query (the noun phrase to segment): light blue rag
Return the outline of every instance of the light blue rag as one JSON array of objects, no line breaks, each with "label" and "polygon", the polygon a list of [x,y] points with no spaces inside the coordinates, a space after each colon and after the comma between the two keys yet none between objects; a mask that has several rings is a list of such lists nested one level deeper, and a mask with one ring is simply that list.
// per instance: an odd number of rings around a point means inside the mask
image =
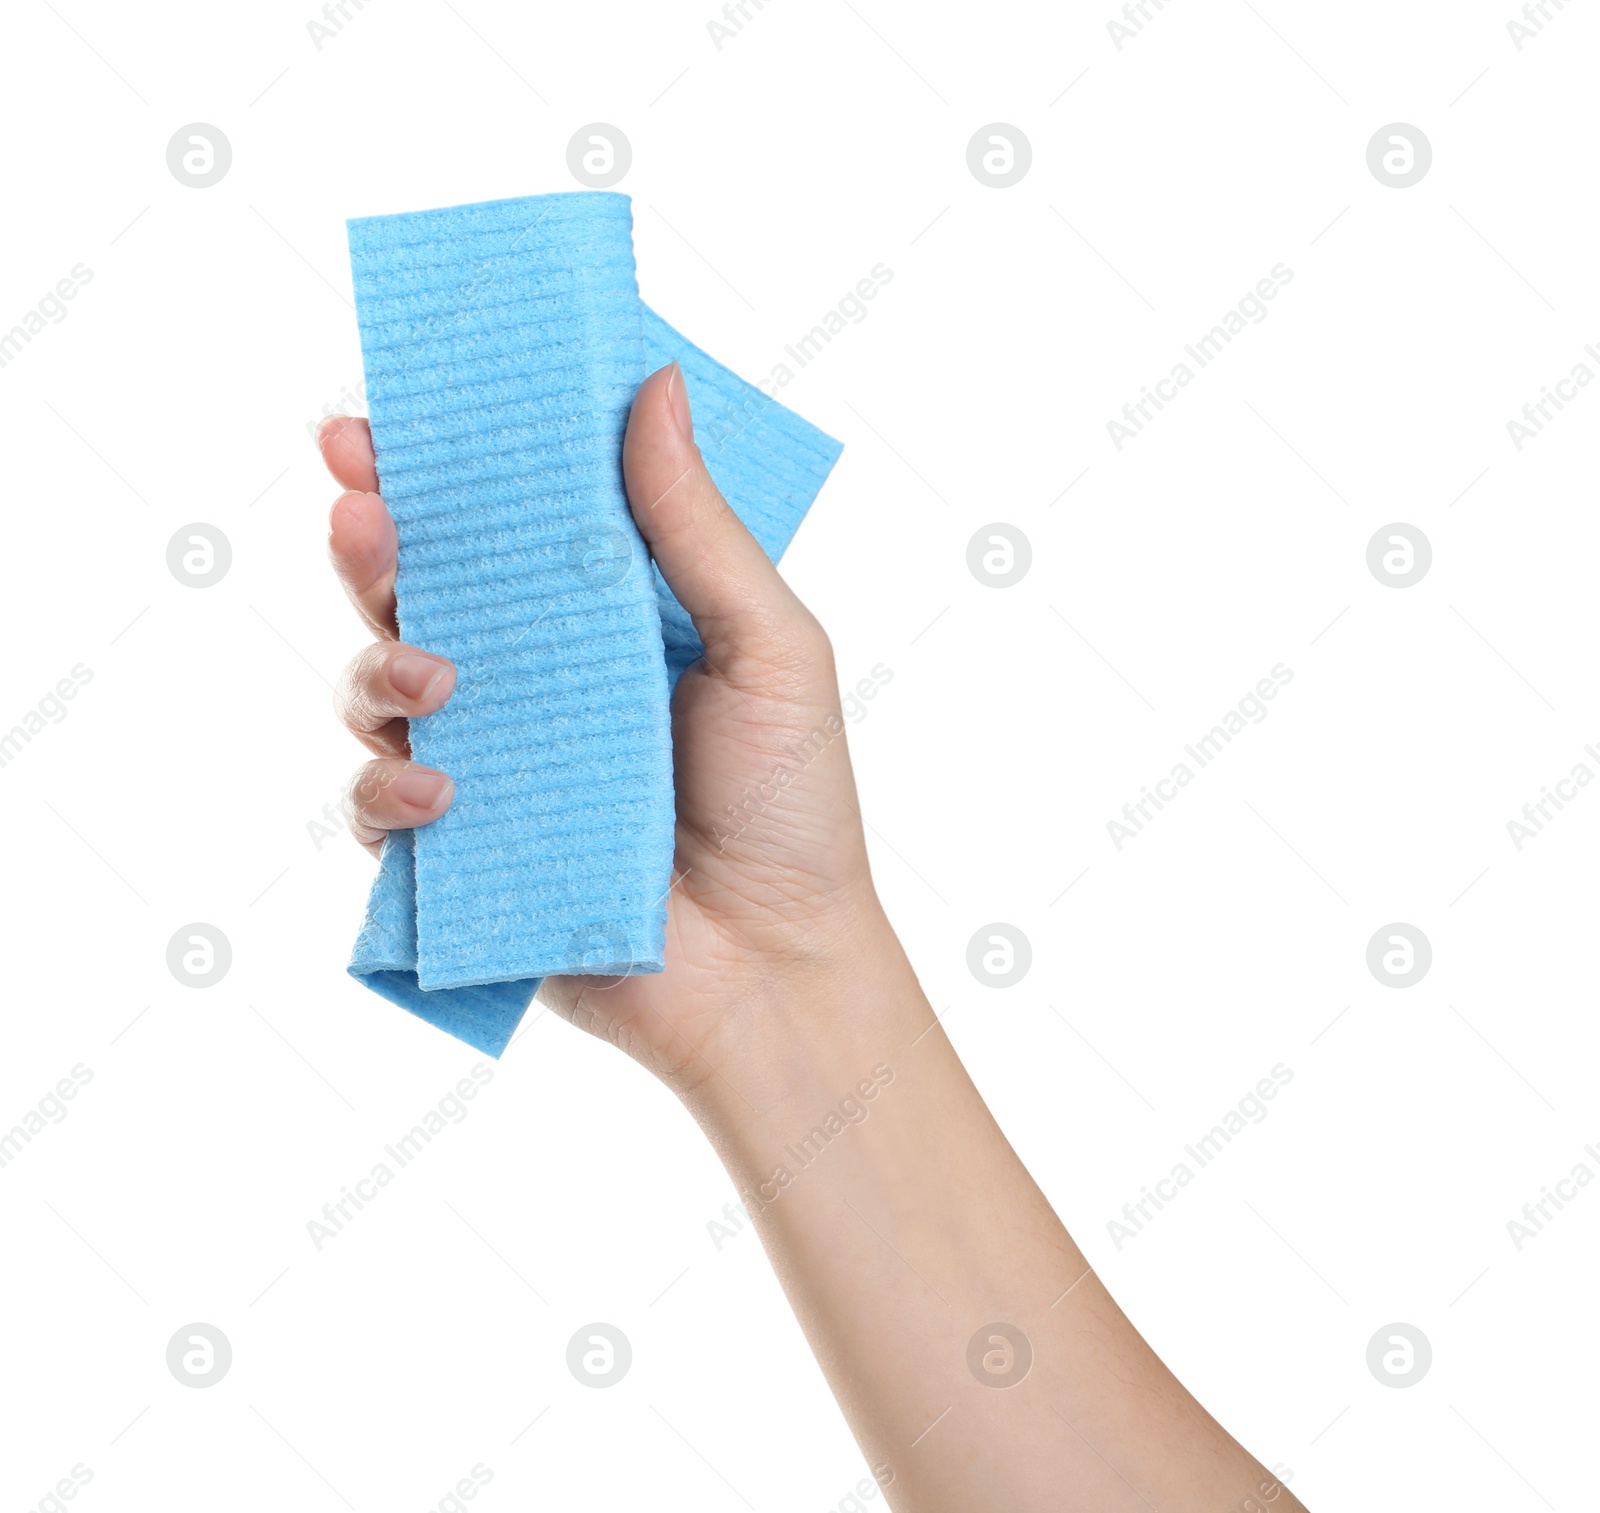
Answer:
[{"label": "light blue rag", "polygon": [[456,797],[445,816],[421,830],[389,833],[348,971],[380,995],[493,1057],[505,1049],[544,975],[660,972],[675,827],[668,699],[678,677],[702,652],[690,620],[650,561],[622,488],[621,448],[630,402],[646,374],[676,359],[685,374],[699,446],[715,482],[774,562],[781,556],[841,451],[841,445],[707,356],[638,299],[628,196],[578,191],[349,221],[348,232],[370,417],[380,485],[398,530],[397,604],[401,639],[454,661],[457,687],[443,711],[409,723],[414,760],[453,776]]}]

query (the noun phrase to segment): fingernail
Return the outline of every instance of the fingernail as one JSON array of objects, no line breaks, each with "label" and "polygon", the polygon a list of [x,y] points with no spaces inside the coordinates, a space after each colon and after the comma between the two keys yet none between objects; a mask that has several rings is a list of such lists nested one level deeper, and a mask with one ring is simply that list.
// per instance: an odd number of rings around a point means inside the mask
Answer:
[{"label": "fingernail", "polygon": [[393,780],[393,791],[400,800],[418,809],[431,810],[443,807],[453,792],[453,781],[445,774],[431,770],[413,767],[401,770]]},{"label": "fingernail", "polygon": [[395,657],[388,665],[388,676],[392,686],[404,697],[413,701],[424,701],[449,671],[449,664],[429,656],[409,653]]},{"label": "fingernail", "polygon": [[694,441],[692,417],[684,378],[680,365],[674,360],[667,382],[669,402],[677,428],[682,439],[692,445]]}]

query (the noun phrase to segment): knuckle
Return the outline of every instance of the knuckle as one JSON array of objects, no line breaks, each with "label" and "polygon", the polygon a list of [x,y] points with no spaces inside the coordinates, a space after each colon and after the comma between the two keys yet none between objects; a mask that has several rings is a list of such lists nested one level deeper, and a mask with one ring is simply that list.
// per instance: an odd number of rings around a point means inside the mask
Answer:
[{"label": "knuckle", "polygon": [[393,718],[393,711],[385,707],[386,702],[375,694],[375,685],[390,654],[389,646],[373,642],[351,658],[341,675],[335,691],[335,706],[340,719],[349,729],[358,734],[370,732]]},{"label": "knuckle", "polygon": [[762,638],[766,649],[765,659],[774,671],[799,679],[807,679],[832,673],[833,653],[831,642],[821,625],[809,611],[800,608],[797,613],[775,618]]},{"label": "knuckle", "polygon": [[810,611],[802,608],[796,634],[805,653],[814,665],[831,668],[834,660],[834,653],[831,639],[822,625]]},{"label": "knuckle", "polygon": [[353,821],[366,822],[372,817],[384,794],[393,781],[397,764],[389,761],[375,760],[365,764],[354,773],[347,788],[346,801],[347,812]]}]

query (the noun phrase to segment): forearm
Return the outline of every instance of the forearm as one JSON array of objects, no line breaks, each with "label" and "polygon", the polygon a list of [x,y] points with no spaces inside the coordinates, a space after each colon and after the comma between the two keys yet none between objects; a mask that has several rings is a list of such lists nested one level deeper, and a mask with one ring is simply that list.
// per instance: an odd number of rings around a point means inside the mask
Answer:
[{"label": "forearm", "polygon": [[1138,1508],[1150,1502],[1167,1513],[1257,1508],[1287,1513],[1301,1506],[1200,1408],[1145,1344],[1103,1288],[999,1130],[935,1019],[888,925],[865,919],[844,954],[773,986],[741,1058],[685,1098],[728,1165],[799,1319],[863,1450],[899,1513]]},{"label": "forearm", "polygon": [[[615,977],[546,977],[540,997],[557,1012],[628,1051],[680,1093],[726,1161],[839,1402],[898,1513],[1098,1513],[1154,1507],[1165,1513],[1291,1513],[1300,1507],[1188,1397],[1114,1305],[999,1131],[935,1019],[871,889],[830,648],[823,633],[719,494],[696,447],[683,374],[673,363],[642,384],[630,412],[622,465],[636,524],[706,648],[673,693],[676,877],[668,893],[667,971]],[[353,661],[342,685],[344,720],[375,756],[352,789],[353,827],[367,841],[437,819],[452,801],[448,774],[433,773],[422,795],[400,778],[419,775],[405,740],[406,721],[437,713],[454,687],[449,663],[397,640],[397,530],[382,501],[366,423],[341,421],[319,437],[331,468],[347,490],[330,517],[330,550],[348,593],[379,641]]]}]

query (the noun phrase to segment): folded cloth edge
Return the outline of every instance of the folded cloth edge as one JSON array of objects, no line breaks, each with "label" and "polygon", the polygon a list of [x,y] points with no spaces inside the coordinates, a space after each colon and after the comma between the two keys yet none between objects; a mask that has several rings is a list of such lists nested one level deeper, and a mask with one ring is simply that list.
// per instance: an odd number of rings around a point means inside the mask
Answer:
[{"label": "folded cloth edge", "polygon": [[[775,562],[781,556],[843,448],[841,444],[705,353],[641,302],[640,315],[649,372],[675,359],[683,369],[695,420],[696,439],[715,482]],[[412,832],[399,831],[387,837],[363,922],[347,971],[371,991],[483,1052],[497,1058],[509,1043],[540,984],[539,978],[480,982],[426,991],[417,979],[415,862]],[[700,654],[688,618],[656,573],[670,683]]]}]

